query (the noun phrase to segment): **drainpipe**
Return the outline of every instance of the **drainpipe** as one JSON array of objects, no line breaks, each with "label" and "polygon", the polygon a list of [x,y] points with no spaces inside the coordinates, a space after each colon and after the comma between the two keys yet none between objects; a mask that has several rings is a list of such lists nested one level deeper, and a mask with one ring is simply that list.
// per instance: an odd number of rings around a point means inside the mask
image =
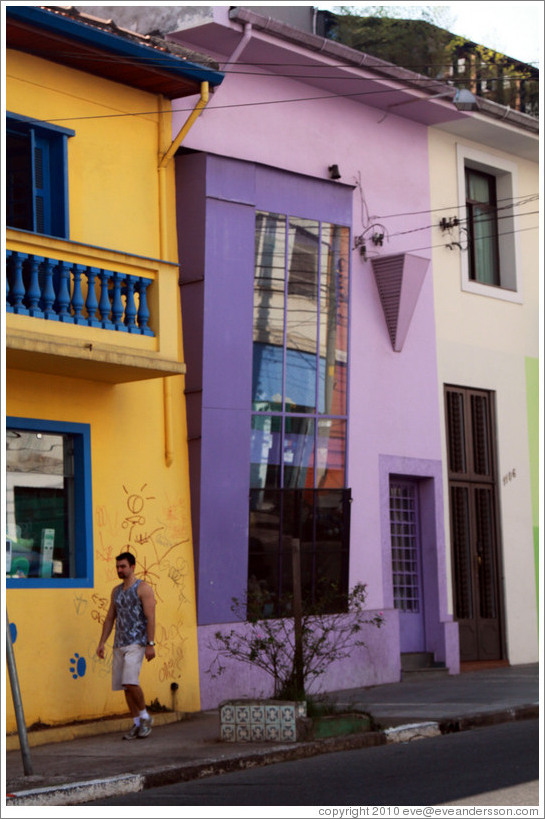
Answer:
[{"label": "drainpipe", "polygon": [[242,52],[245,48],[252,35],[252,23],[244,23],[244,32],[242,37],[234,51],[231,55],[226,63],[222,67],[222,71],[224,71],[233,64],[237,62]]},{"label": "drainpipe", "polygon": [[[160,258],[169,259],[168,229],[167,222],[167,190],[166,169],[181,143],[209,101],[209,85],[208,81],[202,81],[200,91],[200,97],[191,113],[166,152],[161,156],[163,146],[168,140],[165,133],[164,119],[162,115],[166,110],[164,97],[160,97],[159,136],[159,154],[160,158],[158,168],[159,203]],[[172,434],[172,401],[171,378],[163,378],[164,433],[165,462],[168,467],[172,465],[174,457]]]}]

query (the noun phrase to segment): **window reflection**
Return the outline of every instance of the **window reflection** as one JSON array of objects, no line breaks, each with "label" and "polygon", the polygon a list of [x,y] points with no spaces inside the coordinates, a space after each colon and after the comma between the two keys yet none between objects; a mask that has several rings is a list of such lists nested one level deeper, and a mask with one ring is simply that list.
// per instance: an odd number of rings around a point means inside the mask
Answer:
[{"label": "window reflection", "polygon": [[283,370],[285,263],[286,231],[286,217],[275,214],[257,212],[256,217],[254,299],[254,318],[253,337],[254,341],[253,380],[253,408],[258,410],[275,408],[281,403]]},{"label": "window reflection", "polygon": [[69,577],[71,571],[70,522],[72,518],[74,483],[72,450],[70,436],[12,430],[8,430],[6,437],[6,524],[9,549],[7,575],[14,578],[37,577]]},{"label": "window reflection", "polygon": [[256,216],[253,352],[253,368],[248,591],[255,609],[248,616],[290,615],[292,585],[292,554],[294,541],[299,542],[304,600],[316,602],[325,590],[338,589],[331,610],[341,610],[348,584],[349,490],[345,487],[348,342],[349,231],[347,227],[259,211]]}]

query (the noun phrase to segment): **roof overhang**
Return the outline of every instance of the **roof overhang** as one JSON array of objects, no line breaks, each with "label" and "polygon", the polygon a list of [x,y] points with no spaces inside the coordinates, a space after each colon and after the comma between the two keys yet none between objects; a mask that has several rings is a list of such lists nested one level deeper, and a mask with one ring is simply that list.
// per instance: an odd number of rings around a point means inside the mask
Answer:
[{"label": "roof overhang", "polygon": [[198,94],[202,82],[206,81],[212,86],[218,86],[225,76],[218,70],[199,64],[159,46],[149,38],[122,35],[88,23],[69,14],[34,6],[7,6],[6,11],[6,47],[23,51],[80,70],[153,93],[160,93],[170,99]]},{"label": "roof overhang", "polygon": [[328,95],[347,98],[378,110],[377,122],[394,115],[494,146],[520,157],[537,161],[539,151],[539,127],[537,119],[477,97],[478,112],[457,111],[453,101],[456,91],[454,86],[427,77],[328,39],[295,28],[274,18],[266,17],[244,7],[229,8],[214,9],[214,14],[204,23],[169,33],[169,39],[214,53],[218,61],[236,52],[237,58],[229,67],[229,73],[240,73],[260,67],[266,72],[290,76],[317,90],[316,98]]}]

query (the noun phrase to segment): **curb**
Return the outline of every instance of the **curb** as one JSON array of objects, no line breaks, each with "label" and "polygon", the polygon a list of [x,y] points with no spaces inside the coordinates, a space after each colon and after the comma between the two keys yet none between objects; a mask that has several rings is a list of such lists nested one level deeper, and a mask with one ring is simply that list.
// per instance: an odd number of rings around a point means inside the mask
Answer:
[{"label": "curb", "polygon": [[468,716],[464,716],[450,720],[444,720],[439,723],[442,734],[446,734],[513,721],[526,719],[539,718],[540,707],[538,703],[533,703],[490,712],[482,712]]},{"label": "curb", "polygon": [[513,721],[539,717],[539,703],[488,712],[483,712],[450,720],[421,722],[373,731],[277,746],[244,754],[238,757],[204,759],[199,762],[149,769],[143,774],[126,774],[108,778],[15,792],[7,795],[6,806],[57,805],[75,805],[103,798],[137,792],[148,789],[281,762],[296,760],[333,752],[379,746],[394,742],[402,743]]},{"label": "curb", "polygon": [[135,793],[144,789],[144,776],[127,774],[107,779],[99,779],[50,787],[39,788],[7,795],[6,806],[64,806],[80,804],[88,801],[131,793]]}]

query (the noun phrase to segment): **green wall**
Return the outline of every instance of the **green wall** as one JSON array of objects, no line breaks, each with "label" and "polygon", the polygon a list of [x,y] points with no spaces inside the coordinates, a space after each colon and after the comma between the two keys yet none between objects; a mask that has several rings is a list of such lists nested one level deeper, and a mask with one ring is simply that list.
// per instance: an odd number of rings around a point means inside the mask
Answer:
[{"label": "green wall", "polygon": [[535,559],[536,587],[538,606],[539,612],[539,439],[540,435],[539,424],[539,360],[535,358],[526,358],[526,370],[527,404],[530,466],[532,505]]}]

